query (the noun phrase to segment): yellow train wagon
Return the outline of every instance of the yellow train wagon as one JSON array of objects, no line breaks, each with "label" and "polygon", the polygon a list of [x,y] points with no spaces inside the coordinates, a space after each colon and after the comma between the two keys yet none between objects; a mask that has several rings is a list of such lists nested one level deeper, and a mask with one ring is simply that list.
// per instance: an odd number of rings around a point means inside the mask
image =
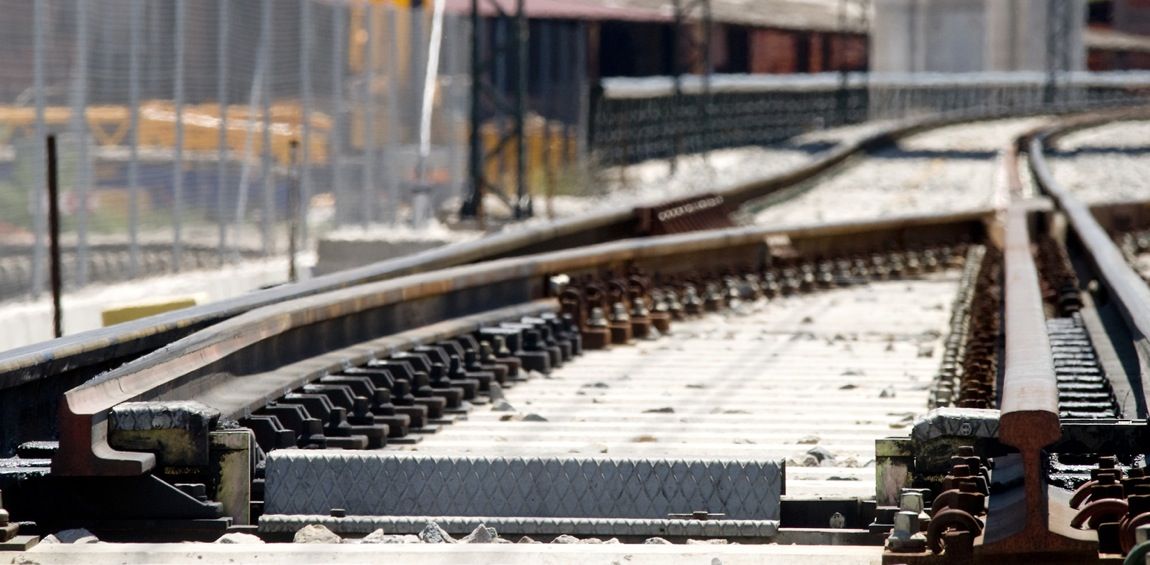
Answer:
[{"label": "yellow train wagon", "polygon": [[[184,150],[192,152],[215,152],[219,150],[219,130],[221,121],[218,104],[185,105],[181,121],[184,128]],[[174,105],[169,101],[153,101],[142,102],[139,113],[139,143],[141,147],[171,149],[175,147],[177,117]],[[131,112],[127,106],[111,105],[94,105],[87,108],[86,117],[91,136],[99,147],[126,147],[130,144]],[[273,158],[279,165],[286,166],[291,162],[290,145],[292,141],[302,142],[303,111],[298,103],[280,102],[270,106],[270,145]],[[245,105],[228,106],[226,139],[227,151],[233,155],[242,155],[250,139],[252,155],[262,155],[265,123],[261,110],[251,114]],[[36,108],[21,106],[0,106],[0,145],[10,145],[16,137],[34,137],[36,125]],[[313,164],[322,165],[328,161],[328,146],[332,120],[327,114],[313,112],[310,117],[311,130],[309,158]],[[67,127],[73,116],[69,107],[52,106],[45,109],[44,118],[48,127],[57,130]]]}]

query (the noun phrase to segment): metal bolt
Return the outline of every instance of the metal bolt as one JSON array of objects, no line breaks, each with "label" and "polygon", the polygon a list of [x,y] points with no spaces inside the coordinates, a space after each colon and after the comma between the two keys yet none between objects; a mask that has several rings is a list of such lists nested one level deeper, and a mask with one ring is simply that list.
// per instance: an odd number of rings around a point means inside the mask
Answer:
[{"label": "metal bolt", "polygon": [[842,529],[845,525],[845,517],[839,512],[835,512],[830,516],[829,523],[830,528],[835,529]]},{"label": "metal bolt", "polygon": [[900,505],[901,511],[913,512],[917,515],[918,513],[922,512],[924,505],[922,494],[918,492],[902,492],[900,499]]},{"label": "metal bolt", "polygon": [[608,327],[608,322],[604,315],[604,310],[600,307],[597,306],[592,308],[590,314],[588,322],[588,327]]},{"label": "metal bolt", "polygon": [[919,531],[919,517],[917,512],[903,510],[896,514],[894,524],[894,531],[896,536],[903,537],[907,537]]},{"label": "metal bolt", "polygon": [[1143,525],[1136,528],[1135,534],[1137,543],[1140,544],[1150,541],[1150,525]]}]

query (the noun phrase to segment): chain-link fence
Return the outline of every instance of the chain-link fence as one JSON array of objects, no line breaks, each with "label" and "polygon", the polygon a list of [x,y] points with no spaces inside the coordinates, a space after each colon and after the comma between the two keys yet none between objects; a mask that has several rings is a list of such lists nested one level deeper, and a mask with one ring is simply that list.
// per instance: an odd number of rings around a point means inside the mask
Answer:
[{"label": "chain-link fence", "polygon": [[[0,183],[0,298],[38,296],[46,289],[47,256],[45,136],[59,135],[63,263],[67,288],[233,262],[242,257],[282,255],[288,248],[289,223],[295,217],[303,242],[334,225],[388,223],[407,213],[414,184],[430,14],[372,2],[308,0],[0,0]],[[440,201],[457,195],[465,181],[468,48],[466,18],[446,15],[431,125],[431,149],[422,185]]]},{"label": "chain-link fence", "polygon": [[622,165],[721,148],[767,145],[807,132],[871,121],[960,113],[985,116],[1038,114],[1046,112],[1140,105],[1150,103],[1150,72],[1064,72],[1054,77],[1042,72],[990,72],[982,73],[928,73],[889,75],[858,73],[845,74],[712,76],[707,87],[699,76],[685,77],[681,95],[676,95],[671,78],[605,79],[594,103],[591,145],[598,166]]},{"label": "chain-link fence", "polygon": [[[45,136],[59,135],[64,276],[67,288],[237,262],[244,258],[283,257],[293,224],[303,250],[325,229],[406,222],[414,210],[458,210],[449,203],[469,185],[470,25],[467,12],[447,13],[433,98],[427,167],[419,167],[419,134],[431,22],[430,13],[365,0],[0,0],[0,241],[0,300],[42,296],[48,284]],[[1150,85],[1148,73],[1045,73],[734,75],[683,78],[678,95],[671,78],[606,79],[592,89],[585,74],[595,65],[588,25],[573,21],[532,20],[523,152],[527,187],[550,204],[552,194],[595,201],[609,185],[595,182],[595,169],[729,147],[769,145],[805,132],[867,121],[956,112],[1012,114],[1146,103]],[[484,176],[507,188],[514,185],[518,146],[502,139],[510,124],[479,111]],[[481,33],[487,51],[510,40],[508,19]],[[491,61],[494,87],[506,94],[512,88],[508,61]]]}]

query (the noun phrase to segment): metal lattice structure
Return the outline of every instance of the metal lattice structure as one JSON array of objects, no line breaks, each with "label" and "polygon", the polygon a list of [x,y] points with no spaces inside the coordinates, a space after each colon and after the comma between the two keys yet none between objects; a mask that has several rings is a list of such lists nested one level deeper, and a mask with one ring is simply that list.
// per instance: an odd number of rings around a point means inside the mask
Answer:
[{"label": "metal lattice structure", "polygon": [[1046,51],[1046,68],[1047,78],[1046,99],[1048,103],[1053,103],[1057,94],[1059,77],[1060,73],[1071,70],[1071,43],[1068,37],[1074,24],[1073,19],[1074,15],[1073,4],[1070,0],[1050,0],[1047,4]]},{"label": "metal lattice structure", "polygon": [[[850,107],[850,93],[848,55],[849,34],[855,33],[863,35],[869,42],[871,0],[840,0],[839,7],[839,18],[840,42],[838,66],[839,82],[838,104],[839,120],[843,124],[849,121]],[[865,90],[866,86],[864,81],[861,90]],[[864,47],[865,51],[869,53],[869,47]]]},{"label": "metal lattice structure", "polygon": [[[495,0],[471,0],[471,95],[469,172],[470,186],[460,212],[461,217],[483,220],[483,197],[489,191],[511,208],[515,219],[530,217],[533,213],[533,206],[526,182],[526,151],[524,129],[527,99],[528,47],[528,23],[524,7],[524,0],[516,0],[515,12],[508,14]],[[515,145],[515,193],[512,197],[501,184],[487,175],[487,165],[500,156],[508,142]],[[494,20],[494,40],[488,51],[484,50],[484,29],[480,11],[481,2],[488,2],[499,16]],[[499,130],[499,140],[491,151],[485,149],[482,137],[483,123],[489,119]],[[509,61],[513,72],[513,95],[509,101],[500,87],[505,77]],[[510,38],[505,37],[508,26],[511,28]],[[505,127],[508,120],[511,128]]]},{"label": "metal lattice structure", "polygon": [[675,150],[669,162],[672,174],[676,170],[677,156],[686,152],[704,152],[706,148],[684,148],[683,127],[693,127],[702,131],[707,127],[710,102],[710,77],[713,72],[711,52],[712,17],[710,0],[674,0],[674,26],[671,46],[675,107],[684,107],[683,74],[699,74],[702,88],[696,95],[695,119],[676,119],[667,121],[667,127],[671,128]]}]

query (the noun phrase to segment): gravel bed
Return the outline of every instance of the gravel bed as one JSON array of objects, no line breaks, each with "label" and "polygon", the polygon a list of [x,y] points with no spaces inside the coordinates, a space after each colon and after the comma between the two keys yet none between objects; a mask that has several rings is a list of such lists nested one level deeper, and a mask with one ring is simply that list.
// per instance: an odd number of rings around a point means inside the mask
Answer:
[{"label": "gravel bed", "polygon": [[1123,121],[1074,132],[1061,139],[1056,145],[1056,151],[1048,151],[1047,155],[1053,176],[1060,184],[1087,203],[1094,203],[1139,200],[1150,198],[1150,121]]},{"label": "gravel bed", "polygon": [[891,216],[983,209],[992,205],[998,177],[999,152],[1016,136],[1043,123],[1044,118],[1024,118],[952,126],[929,131],[903,140],[893,147],[877,151],[831,177],[819,181],[790,198],[755,213],[755,223],[789,225],[833,221],[863,220]]}]

